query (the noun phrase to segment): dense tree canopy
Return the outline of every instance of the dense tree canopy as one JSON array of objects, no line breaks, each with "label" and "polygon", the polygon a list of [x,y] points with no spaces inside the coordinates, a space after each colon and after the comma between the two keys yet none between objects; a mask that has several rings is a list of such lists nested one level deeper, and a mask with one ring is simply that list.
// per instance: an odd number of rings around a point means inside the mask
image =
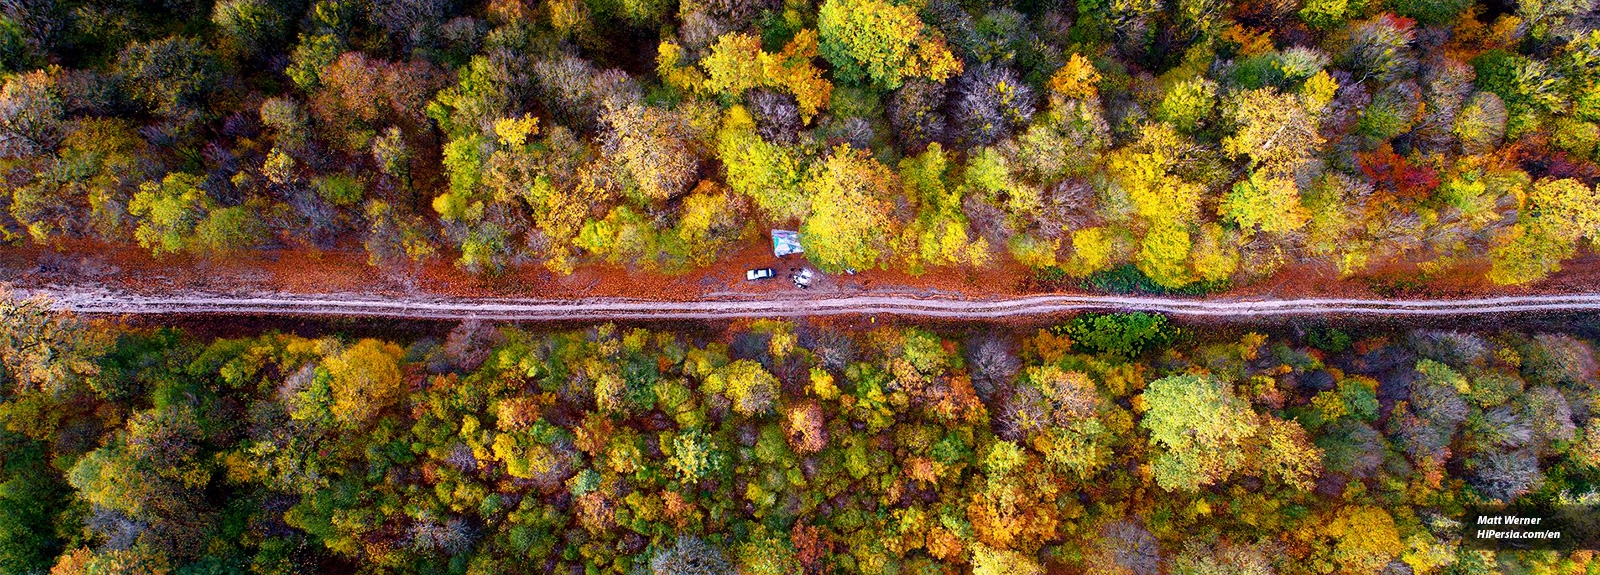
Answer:
[{"label": "dense tree canopy", "polygon": [[0,356],[0,568],[17,573],[298,573],[356,569],[377,573],[630,572],[656,573],[1109,572],[1136,573],[1375,573],[1407,566],[1415,573],[1470,573],[1487,563],[1514,572],[1581,572],[1594,566],[1592,553],[1482,551],[1463,548],[1456,518],[1480,504],[1567,497],[1600,479],[1595,416],[1587,407],[1599,364],[1592,341],[1560,333],[1474,332],[1299,325],[1275,335],[1177,330],[1158,316],[1103,316],[1030,333],[992,326],[842,328],[826,324],[761,321],[677,331],[599,325],[538,332],[468,321],[445,336],[387,339],[277,334],[215,337],[168,328],[85,322],[30,301],[5,301]]},{"label": "dense tree canopy", "polygon": [[438,259],[474,273],[499,274],[534,265],[565,275],[590,264],[679,273],[713,265],[763,228],[805,229],[806,256],[825,271],[882,266],[921,275],[943,269],[994,270],[1020,263],[1048,286],[1068,281],[1099,290],[1198,293],[1261,280],[1289,266],[1383,283],[1486,280],[1501,285],[1536,283],[1592,249],[1592,227],[1581,213],[1600,177],[1600,34],[1583,1],[1525,2],[1512,8],[1470,0],[1145,3],[963,3],[874,0],[703,2],[553,0],[546,2],[175,0],[161,5],[18,2],[0,15],[0,161],[9,187],[0,191],[0,242],[80,249],[79,240],[139,245],[158,257],[251,257],[253,249],[365,249],[372,266],[401,269]]}]

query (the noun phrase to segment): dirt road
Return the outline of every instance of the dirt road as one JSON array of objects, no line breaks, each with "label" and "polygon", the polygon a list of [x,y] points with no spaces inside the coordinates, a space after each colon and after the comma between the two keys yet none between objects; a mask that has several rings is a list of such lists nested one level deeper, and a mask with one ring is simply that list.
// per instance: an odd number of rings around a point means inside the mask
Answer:
[{"label": "dirt road", "polygon": [[57,309],[88,314],[211,314],[376,317],[403,319],[470,319],[532,321],[680,320],[851,315],[887,315],[958,320],[1008,320],[1085,311],[1148,311],[1183,316],[1230,318],[1319,315],[1402,316],[1457,316],[1544,312],[1600,311],[1600,294],[1506,296],[1465,299],[1409,300],[1313,298],[1305,299],[1190,299],[1166,297],[1042,295],[987,300],[921,298],[908,295],[882,294],[841,297],[776,297],[683,301],[649,301],[614,299],[551,300],[519,299],[387,298],[358,294],[297,294],[223,295],[194,294],[167,296],[137,295],[94,288],[56,287],[11,292],[18,295],[45,295]]}]

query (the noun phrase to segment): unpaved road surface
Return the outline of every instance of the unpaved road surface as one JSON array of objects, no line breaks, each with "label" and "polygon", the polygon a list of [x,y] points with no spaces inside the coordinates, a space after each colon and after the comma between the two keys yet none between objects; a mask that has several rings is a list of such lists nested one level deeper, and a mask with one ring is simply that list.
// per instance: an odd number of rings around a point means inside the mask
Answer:
[{"label": "unpaved road surface", "polygon": [[473,319],[519,321],[695,320],[808,316],[885,315],[956,320],[1011,320],[1087,311],[1141,311],[1218,319],[1318,315],[1371,316],[1459,316],[1548,312],[1600,311],[1600,294],[1506,296],[1464,299],[1235,299],[1123,296],[1041,295],[986,300],[934,298],[889,294],[843,296],[735,298],[689,301],[649,301],[618,299],[589,299],[569,300],[388,297],[358,294],[281,294],[235,295],[190,293],[170,296],[132,294],[95,288],[59,287],[13,290],[13,295],[43,295],[59,310],[88,314],[141,314],[164,315],[209,314],[395,318],[400,319]]}]

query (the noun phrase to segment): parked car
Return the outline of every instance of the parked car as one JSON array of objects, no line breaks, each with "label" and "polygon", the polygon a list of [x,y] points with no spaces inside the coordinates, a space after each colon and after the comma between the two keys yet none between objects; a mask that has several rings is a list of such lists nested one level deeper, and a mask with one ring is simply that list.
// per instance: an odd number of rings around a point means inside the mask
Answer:
[{"label": "parked car", "polygon": [[796,287],[804,289],[809,288],[814,277],[814,271],[808,268],[803,268],[793,275],[793,279]]},{"label": "parked car", "polygon": [[777,274],[773,268],[760,268],[747,270],[746,277],[748,281],[752,281],[773,278]]}]

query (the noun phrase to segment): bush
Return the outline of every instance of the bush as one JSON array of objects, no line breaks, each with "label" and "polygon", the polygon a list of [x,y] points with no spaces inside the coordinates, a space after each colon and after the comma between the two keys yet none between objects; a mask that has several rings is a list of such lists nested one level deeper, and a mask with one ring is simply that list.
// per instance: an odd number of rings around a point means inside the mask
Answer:
[{"label": "bush", "polygon": [[353,206],[361,200],[364,192],[362,182],[351,176],[342,174],[338,174],[325,177],[317,178],[312,182],[319,195],[325,200],[337,206]]},{"label": "bush", "polygon": [[1065,335],[1073,341],[1074,347],[1083,352],[1114,355],[1125,358],[1137,357],[1149,348],[1167,345],[1179,335],[1179,328],[1170,325],[1166,316],[1141,312],[1133,313],[1087,314],[1076,317],[1066,325],[1053,327],[1051,331],[1057,335]]},{"label": "bush", "polygon": [[1419,1],[1402,1],[1389,4],[1396,13],[1409,18],[1413,18],[1424,24],[1433,25],[1448,25],[1454,22],[1461,12],[1473,4],[1470,0],[1421,0]]},{"label": "bush", "polygon": [[1307,333],[1306,340],[1308,344],[1320,350],[1332,353],[1338,353],[1348,350],[1352,343],[1351,335],[1335,328],[1325,328],[1323,329],[1314,329]]},{"label": "bush", "polygon": [[1047,285],[1057,284],[1066,280],[1070,277],[1066,269],[1056,265],[1050,265],[1034,270],[1034,280],[1039,283]]},{"label": "bush", "polygon": [[1147,294],[1199,296],[1226,290],[1231,284],[1226,280],[1214,280],[1194,282],[1177,288],[1171,288],[1160,285],[1132,264],[1124,264],[1109,269],[1100,271],[1090,275],[1082,283],[1082,288],[1116,294]]}]

